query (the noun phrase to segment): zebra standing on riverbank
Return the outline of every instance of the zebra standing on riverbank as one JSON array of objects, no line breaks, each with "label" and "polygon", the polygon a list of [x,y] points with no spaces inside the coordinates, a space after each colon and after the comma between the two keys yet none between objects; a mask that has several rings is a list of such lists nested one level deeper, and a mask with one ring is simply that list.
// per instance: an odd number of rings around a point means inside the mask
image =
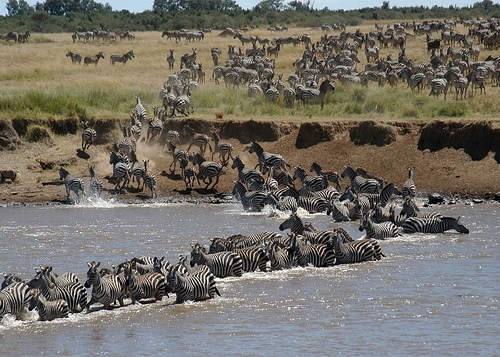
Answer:
[{"label": "zebra standing on riverbank", "polygon": [[199,176],[203,181],[206,184],[205,189],[207,189],[212,183],[215,177],[215,181],[211,187],[212,191],[218,183],[222,172],[222,164],[214,162],[205,160],[198,152],[195,155],[189,158],[194,165],[198,165]]},{"label": "zebra standing on riverbank", "polygon": [[230,143],[226,142],[222,142],[218,133],[214,130],[210,130],[211,139],[214,141],[214,149],[212,153],[212,162],[213,160],[214,154],[217,152],[219,155],[219,160],[221,161],[222,165],[224,165],[228,162],[229,158],[233,159],[234,160],[232,153],[233,149],[233,147]]},{"label": "zebra standing on riverbank", "polygon": [[149,159],[147,160],[143,160],[144,166],[144,174],[143,181],[145,185],[145,186],[149,188],[151,192],[151,198],[157,198],[157,193],[156,186],[157,184],[155,175],[148,169]]},{"label": "zebra standing on riverbank", "polygon": [[80,195],[85,196],[85,187],[84,183],[82,179],[71,176],[68,171],[61,166],[59,169],[59,177],[64,183],[66,190],[67,195],[66,200],[70,201],[70,193],[73,192],[77,197],[77,203],[80,203]]},{"label": "zebra standing on riverbank", "polygon": [[416,186],[413,179],[415,167],[409,167],[407,168],[408,172],[408,178],[405,182],[402,188],[402,194],[403,198],[409,197],[411,198],[415,198],[417,193]]},{"label": "zebra standing on riverbank", "polygon": [[255,141],[251,141],[251,145],[248,152],[253,153],[255,152],[258,158],[258,165],[260,172],[264,174],[266,170],[272,167],[280,167],[286,170],[290,166],[281,155],[265,152],[262,146]]},{"label": "zebra standing on riverbank", "polygon": [[244,184],[249,185],[255,182],[259,184],[264,184],[265,180],[260,171],[253,169],[246,169],[244,164],[238,155],[233,160],[231,167],[233,169],[237,169],[238,173],[238,181]]},{"label": "zebra standing on riverbank", "polygon": [[95,141],[97,134],[95,129],[91,127],[89,127],[89,125],[88,121],[86,121],[82,124],[84,125],[84,129],[82,133],[82,142],[81,147],[82,145],[82,151],[84,151],[89,148],[91,144]]}]

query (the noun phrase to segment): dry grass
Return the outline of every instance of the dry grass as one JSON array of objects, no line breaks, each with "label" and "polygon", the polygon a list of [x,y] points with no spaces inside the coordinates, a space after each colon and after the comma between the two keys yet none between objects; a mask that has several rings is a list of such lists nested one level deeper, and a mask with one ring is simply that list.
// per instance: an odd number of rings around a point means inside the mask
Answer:
[{"label": "dry grass", "polygon": [[[207,33],[204,41],[189,44],[183,40],[179,44],[161,37],[161,32],[139,32],[134,41],[119,41],[111,43],[73,43],[69,33],[55,34],[33,34],[28,44],[1,44],[0,61],[4,65],[0,67],[0,109],[6,117],[60,117],[81,115],[91,118],[127,118],[134,103],[134,95],[139,95],[149,111],[153,105],[162,105],[158,95],[164,81],[172,71],[167,70],[166,57],[169,49],[173,49],[176,60],[175,70],[179,69],[181,55],[197,48],[198,60],[206,69],[206,81],[193,96],[197,118],[212,119],[218,113],[224,113],[224,119],[280,119],[297,121],[310,120],[324,120],[341,117],[352,119],[405,119],[458,117],[494,119],[500,110],[499,98],[500,90],[488,84],[486,95],[469,98],[463,102],[454,100],[454,93],[446,103],[427,96],[427,91],[422,94],[414,94],[403,84],[396,88],[385,87],[381,89],[371,82],[368,90],[343,87],[337,84],[337,93],[329,97],[323,113],[316,107],[285,109],[282,105],[248,98],[246,87],[235,89],[226,89],[223,83],[217,87],[211,77],[213,65],[209,49],[217,47],[223,51],[222,62],[227,59],[228,44],[242,45],[237,39],[217,36],[219,32]],[[295,71],[292,63],[302,55],[303,47],[287,45],[280,53],[276,63],[275,74],[283,74],[284,79]],[[406,50],[407,56],[416,62],[429,60],[425,49],[425,36],[409,37]],[[323,33],[317,28],[292,28],[285,35],[260,29],[253,30],[249,34],[269,38],[280,36],[308,34],[316,42]],[[105,58],[97,66],[72,64],[70,59],[64,55],[69,51],[77,52],[84,56],[103,51]],[[61,101],[62,109],[47,107],[36,104],[34,109],[23,104],[32,96],[40,92],[39,101]],[[112,54],[123,54],[131,49],[135,51],[136,58],[126,63],[111,65],[108,58]],[[396,59],[400,49],[381,48],[381,56]],[[367,23],[362,26],[346,29],[354,32],[358,27],[363,33],[374,30],[374,23]],[[500,51],[483,51],[479,58],[485,58],[488,54],[499,55]],[[366,62],[364,54],[360,53],[361,62],[357,69],[362,70]],[[459,25],[455,32],[466,33],[466,29]],[[358,101],[360,92],[364,101]]]}]

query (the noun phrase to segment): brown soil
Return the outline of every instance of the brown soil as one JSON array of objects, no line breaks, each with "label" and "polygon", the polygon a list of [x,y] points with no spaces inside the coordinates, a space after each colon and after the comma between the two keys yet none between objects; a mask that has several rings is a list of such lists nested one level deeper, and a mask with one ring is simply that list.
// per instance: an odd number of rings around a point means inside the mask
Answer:
[{"label": "brown soil", "polygon": [[[309,170],[311,161],[316,161],[326,170],[342,171],[344,164],[362,168],[388,182],[395,182],[400,188],[407,177],[407,166],[415,167],[414,180],[421,195],[431,192],[462,197],[494,198],[500,190],[499,170],[500,154],[500,123],[496,121],[420,121],[416,123],[405,122],[343,121],[295,124],[287,122],[237,121],[223,120],[213,121],[190,119],[173,121],[171,128],[181,132],[183,124],[188,123],[198,132],[206,133],[213,128],[219,130],[222,139],[233,144],[235,155],[239,155],[247,167],[254,167],[257,162],[256,154],[248,154],[249,143],[253,140],[260,143],[266,151],[280,154],[293,166],[301,166]],[[96,127],[99,137],[98,142],[84,153],[79,150],[81,146],[80,130],[75,120],[69,119],[65,121],[44,122],[52,134],[50,138],[43,137],[37,142],[27,142],[26,129],[30,123],[25,121],[0,122],[0,173],[6,172],[6,181],[0,184],[0,200],[5,203],[20,202],[48,202],[65,200],[65,190],[59,181],[58,166],[65,166],[72,175],[83,177],[88,182],[88,163],[96,164],[96,174],[104,181],[105,195],[120,199],[148,198],[149,192],[140,192],[132,187],[119,195],[112,192],[113,185],[106,179],[112,172],[109,162],[110,142],[120,140],[119,121],[97,122]],[[138,143],[137,154],[140,160],[149,158],[151,169],[157,176],[159,198],[212,196],[222,193],[230,193],[237,173],[228,165],[215,190],[207,191],[201,186],[187,192],[178,170],[173,174],[167,169],[173,157],[159,144],[152,144],[142,141]],[[9,170],[18,173],[13,182],[9,178]],[[341,184],[345,187],[350,183],[345,178]],[[178,146],[184,150],[188,144],[184,142]]]}]

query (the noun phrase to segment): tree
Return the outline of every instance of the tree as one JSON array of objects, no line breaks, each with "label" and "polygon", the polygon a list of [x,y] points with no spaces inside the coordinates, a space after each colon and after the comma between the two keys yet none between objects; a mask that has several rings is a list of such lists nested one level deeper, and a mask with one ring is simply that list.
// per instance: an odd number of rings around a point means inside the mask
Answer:
[{"label": "tree", "polygon": [[302,1],[295,0],[288,3],[288,7],[292,10],[300,12],[303,11],[308,11],[313,10],[312,0]]},{"label": "tree", "polygon": [[8,0],[7,5],[6,3],[7,12],[8,16],[26,16],[30,14],[34,11],[34,8],[29,5],[25,0],[19,0],[19,2],[16,0]]},{"label": "tree", "polygon": [[388,10],[389,8],[389,1],[383,1],[382,5],[382,9],[384,10]]},{"label": "tree", "polygon": [[263,11],[279,11],[283,9],[284,5],[282,0],[264,0],[255,5]]}]

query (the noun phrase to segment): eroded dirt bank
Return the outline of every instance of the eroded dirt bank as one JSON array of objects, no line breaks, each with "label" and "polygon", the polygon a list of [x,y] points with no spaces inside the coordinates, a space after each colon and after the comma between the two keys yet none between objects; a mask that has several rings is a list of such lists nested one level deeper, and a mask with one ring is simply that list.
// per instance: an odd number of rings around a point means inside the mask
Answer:
[{"label": "eroded dirt bank", "polygon": [[[258,141],[266,151],[281,154],[293,166],[302,166],[308,171],[312,160],[316,161],[325,169],[341,172],[344,165],[360,167],[377,176],[401,186],[407,178],[407,166],[415,167],[415,182],[422,195],[433,192],[464,197],[479,197],[492,198],[500,189],[500,121],[434,121],[400,122],[350,121],[314,122],[299,124],[287,122],[175,119],[168,122],[168,128],[182,132],[183,125],[188,124],[198,132],[208,134],[211,129],[218,130],[222,140],[232,143],[235,155],[239,155],[247,167],[254,167],[257,162],[257,155],[248,153],[249,142]],[[127,121],[112,120],[98,121],[94,124],[98,134],[97,143],[84,153],[79,150],[81,146],[81,128],[77,119],[52,121],[32,121],[26,120],[0,121],[0,172],[10,170],[17,174],[12,184],[7,177],[0,185],[0,201],[5,202],[26,202],[64,200],[65,188],[58,184],[58,167],[63,164],[74,176],[83,176],[88,183],[88,163],[95,163],[97,175],[103,179],[105,190],[111,190],[114,186],[105,179],[112,174],[109,158],[110,143],[119,141],[122,135],[119,127]],[[207,191],[197,187],[191,192],[184,192],[185,186],[179,174],[179,168],[173,175],[168,167],[172,160],[171,155],[162,147],[165,139],[162,135],[157,144],[147,143],[143,140],[138,143],[137,152],[139,159],[150,159],[150,167],[157,176],[159,197],[180,195],[184,197],[227,192],[231,192],[237,172],[227,166],[215,191]],[[132,188],[120,196],[107,192],[103,194],[127,199],[145,197],[149,192],[142,193]],[[32,143],[27,140],[28,128],[35,124],[50,135],[39,134]],[[187,137],[178,148],[187,149]],[[341,185],[347,186],[349,181],[345,178]]]}]

